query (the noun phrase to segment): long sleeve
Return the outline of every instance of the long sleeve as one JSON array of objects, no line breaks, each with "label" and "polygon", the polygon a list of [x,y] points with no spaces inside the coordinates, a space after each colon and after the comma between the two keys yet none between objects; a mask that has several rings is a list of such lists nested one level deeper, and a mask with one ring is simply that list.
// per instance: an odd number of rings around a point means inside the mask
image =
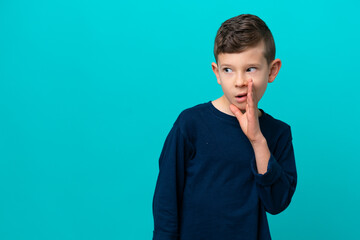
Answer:
[{"label": "long sleeve", "polygon": [[179,221],[185,178],[185,161],[191,156],[192,150],[191,144],[181,131],[179,126],[176,121],[165,141],[159,160],[159,172],[153,199],[153,211],[154,223],[153,240],[177,240],[179,236]]},{"label": "long sleeve", "polygon": [[257,172],[255,158],[251,163],[252,167],[251,168],[255,178],[258,194],[265,209],[265,210],[271,214],[277,214],[285,210],[290,203],[296,188],[297,182],[297,176],[291,131],[289,126],[279,138],[275,150],[271,154],[268,165],[267,171],[264,175]]}]

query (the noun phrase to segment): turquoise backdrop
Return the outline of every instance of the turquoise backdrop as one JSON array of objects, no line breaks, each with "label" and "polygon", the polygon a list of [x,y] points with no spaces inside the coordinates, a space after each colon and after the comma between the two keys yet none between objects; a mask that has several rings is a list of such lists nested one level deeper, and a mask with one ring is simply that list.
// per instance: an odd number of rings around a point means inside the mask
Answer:
[{"label": "turquoise backdrop", "polygon": [[183,109],[221,97],[221,90],[211,69],[213,44],[217,29],[225,19],[244,13],[253,13],[263,18],[273,32],[277,47],[277,57],[282,60],[283,66],[275,82],[270,84],[259,106],[272,115],[291,125],[298,172],[298,186],[290,206],[280,215],[268,215],[272,235],[274,240],[353,239],[360,235],[358,224],[360,192],[358,171],[360,167],[358,138],[360,130],[356,120],[360,115],[358,95],[360,80],[358,76],[360,48],[359,1],[333,1],[189,1],[147,1],[15,0],[0,0],[0,240],[96,239],[151,240],[153,230],[152,201],[158,170],[158,159],[165,138],[177,116]]}]

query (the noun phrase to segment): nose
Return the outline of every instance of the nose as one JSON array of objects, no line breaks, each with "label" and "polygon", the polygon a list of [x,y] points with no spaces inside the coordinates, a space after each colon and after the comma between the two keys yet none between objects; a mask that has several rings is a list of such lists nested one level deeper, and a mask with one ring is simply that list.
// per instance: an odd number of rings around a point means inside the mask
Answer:
[{"label": "nose", "polygon": [[246,87],[247,83],[247,80],[245,75],[239,74],[238,74],[235,79],[235,86],[238,87],[243,87],[245,85]]}]

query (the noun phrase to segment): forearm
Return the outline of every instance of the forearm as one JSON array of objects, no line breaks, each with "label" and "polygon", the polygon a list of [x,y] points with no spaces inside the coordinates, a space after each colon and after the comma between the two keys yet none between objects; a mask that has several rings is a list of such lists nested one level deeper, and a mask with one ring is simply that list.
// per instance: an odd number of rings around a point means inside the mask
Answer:
[{"label": "forearm", "polygon": [[268,164],[270,157],[270,151],[268,147],[267,142],[264,136],[258,139],[260,140],[253,141],[251,142],[255,155],[256,164],[257,168],[259,174],[265,174],[267,171]]},{"label": "forearm", "polygon": [[277,214],[283,211],[290,203],[296,187],[297,181],[297,177],[291,133],[289,128],[288,133],[281,134],[282,137],[277,140],[277,148],[270,152],[269,148],[268,148],[266,139],[264,140],[261,133],[258,141],[251,141],[251,142],[255,155],[251,162],[251,168],[255,178],[257,190],[262,203],[264,206],[266,211],[272,214]]}]

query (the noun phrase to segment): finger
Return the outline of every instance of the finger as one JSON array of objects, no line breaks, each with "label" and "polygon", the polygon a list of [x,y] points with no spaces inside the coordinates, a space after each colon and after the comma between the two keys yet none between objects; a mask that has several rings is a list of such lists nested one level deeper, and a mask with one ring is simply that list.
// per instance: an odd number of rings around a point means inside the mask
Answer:
[{"label": "finger", "polygon": [[252,95],[252,100],[251,98],[252,101],[255,106],[255,108],[257,104],[255,96],[256,96],[255,91],[256,91],[254,87],[254,83],[252,79],[252,85],[251,83],[252,87],[251,85],[252,89],[251,93]]},{"label": "finger", "polygon": [[251,96],[249,98],[249,107],[250,105],[249,115],[256,118],[257,116],[258,118],[258,112],[257,101],[255,95],[256,97],[255,90],[253,81],[252,79],[250,86],[251,84]]},{"label": "finger", "polygon": [[248,120],[250,116],[251,118],[251,112],[249,104],[246,104],[246,110]]},{"label": "finger", "polygon": [[254,112],[255,105],[254,98],[254,94],[253,81],[251,78],[249,81],[248,87],[248,91],[247,102],[249,106],[250,114],[253,114]]},{"label": "finger", "polygon": [[235,105],[231,104],[230,105],[230,109],[237,118],[239,121],[243,114]]}]

